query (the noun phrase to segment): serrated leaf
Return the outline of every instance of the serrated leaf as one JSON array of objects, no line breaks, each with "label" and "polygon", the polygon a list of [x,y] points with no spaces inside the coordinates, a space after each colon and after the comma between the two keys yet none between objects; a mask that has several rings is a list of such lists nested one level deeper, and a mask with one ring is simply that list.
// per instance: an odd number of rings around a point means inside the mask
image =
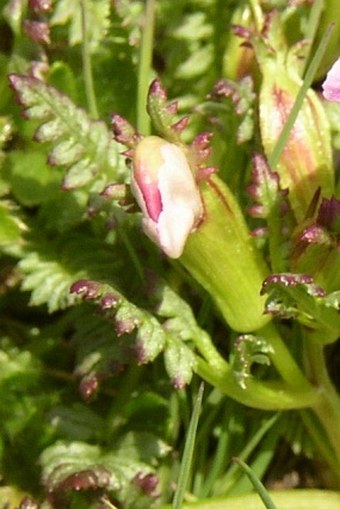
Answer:
[{"label": "serrated leaf", "polygon": [[100,437],[105,428],[105,420],[83,403],[76,403],[70,407],[59,405],[53,408],[48,417],[52,425],[57,431],[60,437],[70,440],[75,440],[86,441],[95,439]]},{"label": "serrated leaf", "polygon": [[16,207],[10,201],[6,200],[0,200],[0,246],[5,246],[11,244],[17,243],[20,241],[22,232],[25,228],[25,227],[21,220],[17,217],[16,212]]},{"label": "serrated leaf", "polygon": [[31,353],[25,350],[21,351],[15,347],[0,348],[0,385],[12,378],[21,377],[31,377],[36,378],[40,371],[38,363]]},{"label": "serrated leaf", "polygon": [[169,335],[167,338],[167,345],[164,354],[165,367],[168,374],[174,387],[181,389],[191,382],[192,376],[197,364],[196,357],[190,348],[184,343],[178,339]]},{"label": "serrated leaf", "polygon": [[340,333],[340,315],[337,306],[337,291],[334,298],[331,293],[328,297],[324,290],[315,284],[312,277],[307,275],[286,273],[284,274],[277,274],[267,277],[263,284],[261,294],[268,294],[268,298],[265,305],[266,312],[283,319],[287,319],[291,318],[296,319],[301,323],[316,331],[322,332],[322,342],[331,342],[337,339]]},{"label": "serrated leaf", "polygon": [[116,451],[117,456],[128,457],[136,461],[142,461],[149,464],[156,464],[157,460],[167,455],[171,451],[171,447],[168,444],[151,433],[130,431],[125,434],[118,440],[116,445],[117,453]]},{"label": "serrated leaf", "polygon": [[[84,8],[86,11],[87,27],[86,31],[90,46],[92,51],[96,50],[98,46],[106,37],[110,24],[109,20],[111,4],[110,0],[84,0]],[[57,0],[51,20],[51,25],[60,25],[69,24],[69,44],[73,46],[82,42],[81,0]]]},{"label": "serrated leaf", "polygon": [[[31,291],[30,305],[39,305],[46,304],[50,313],[70,306],[75,303],[77,297],[68,290],[76,278],[91,274],[102,277],[114,272],[117,268],[118,261],[113,259],[110,249],[96,240],[86,236],[73,234],[73,238],[60,236],[56,241],[45,241],[41,238],[39,242],[30,244],[28,253],[19,263],[19,268],[25,276],[22,286],[23,290]],[[85,244],[88,249],[83,249]]]},{"label": "serrated leaf", "polygon": [[72,337],[72,344],[76,351],[76,363],[75,374],[80,380],[80,393],[84,399],[89,399],[95,394],[104,380],[120,373],[126,365],[135,362],[135,355],[133,341],[129,342],[126,337],[118,337],[116,332],[111,322],[104,319],[104,317],[93,315],[93,310],[83,306],[73,309],[69,319],[73,325],[75,332]]},{"label": "serrated leaf", "polygon": [[277,172],[272,172],[267,162],[263,156],[256,154],[253,159],[252,182],[248,189],[249,192],[261,208],[261,212],[258,212],[257,217],[269,218],[273,215],[277,215],[279,211],[279,206],[283,199],[284,194],[280,187],[280,178]]},{"label": "serrated leaf", "polygon": [[165,333],[161,325],[155,317],[145,310],[137,307],[123,296],[117,289],[110,285],[88,280],[79,280],[74,283],[71,288],[72,294],[82,295],[85,300],[94,300],[105,312],[108,317],[113,317],[115,321],[115,327],[118,335],[129,334],[136,330],[135,350],[137,357],[137,361],[142,364],[153,361],[162,350],[165,344]]},{"label": "serrated leaf", "polygon": [[[60,93],[53,87],[35,78],[17,74],[11,74],[9,78],[11,86],[14,90],[27,118],[41,120],[42,123],[35,133],[35,139],[40,142],[53,142],[49,155],[49,163],[56,165],[68,166],[68,170],[72,172],[70,176],[66,172],[67,187],[91,184],[92,188],[102,190],[107,183],[121,179],[126,170],[120,165],[119,149],[105,124],[100,121],[94,121],[89,118],[85,111],[79,108],[66,96]],[[84,175],[84,165],[92,170]]]},{"label": "serrated leaf", "polygon": [[13,133],[13,124],[10,118],[5,116],[1,116],[0,119],[0,150],[1,150],[7,141],[12,137]]},{"label": "serrated leaf", "polygon": [[[130,433],[119,443],[114,446],[109,453],[105,453],[100,447],[77,441],[68,443],[60,441],[46,449],[40,457],[40,461],[43,471],[42,480],[49,492],[55,491],[84,490],[101,488],[107,492],[114,492],[122,500],[129,496],[129,492],[133,487],[137,476],[141,478],[153,474],[153,468],[142,460],[143,455],[150,462],[158,447],[155,442],[161,442],[151,435],[143,434],[138,438],[138,434]],[[150,449],[151,442],[156,444]]]},{"label": "serrated leaf", "polygon": [[248,208],[249,212],[253,217],[264,219],[268,230],[270,256],[273,271],[282,271],[287,269],[287,265],[289,242],[294,224],[292,215],[287,198],[287,191],[282,189],[280,185],[280,178],[278,173],[271,170],[265,158],[259,154],[255,154],[253,158],[253,163],[251,184],[248,187],[248,191],[255,203]]},{"label": "serrated leaf", "polygon": [[45,202],[54,198],[56,192],[59,188],[60,177],[46,164],[46,157],[44,153],[36,151],[27,151],[15,150],[10,152],[8,159],[10,167],[7,178],[11,186],[11,191],[17,200],[22,204],[26,206],[35,206]]},{"label": "serrated leaf", "polygon": [[207,103],[207,109],[209,112],[209,104],[213,109],[213,110],[217,108],[216,112],[221,115],[221,122],[225,119],[226,108],[230,108],[230,102],[239,123],[237,131],[237,143],[240,144],[244,143],[252,138],[254,129],[254,103],[255,97],[253,79],[249,76],[247,76],[238,82],[226,79],[219,80],[215,85],[213,91],[209,96],[213,100],[221,102],[221,106],[220,108],[214,103]]}]

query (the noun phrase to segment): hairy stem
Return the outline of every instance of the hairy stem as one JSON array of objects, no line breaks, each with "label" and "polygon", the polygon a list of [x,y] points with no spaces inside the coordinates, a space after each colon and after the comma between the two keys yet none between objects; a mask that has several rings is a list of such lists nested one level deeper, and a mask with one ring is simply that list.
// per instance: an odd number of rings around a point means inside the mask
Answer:
[{"label": "hairy stem", "polygon": [[80,0],[81,16],[82,42],[82,51],[83,73],[85,86],[85,90],[87,102],[90,114],[94,118],[98,118],[98,111],[95,92],[94,88],[94,84],[90,51],[88,38],[87,31],[88,27],[87,16],[87,11],[86,0]]},{"label": "hairy stem", "polygon": [[337,463],[335,472],[339,480],[340,487],[340,398],[335,389],[329,377],[325,361],[323,346],[309,338],[306,339],[306,350],[308,366],[311,372],[311,378],[318,391],[320,396],[312,407],[312,409],[317,416],[327,434],[329,440],[335,454]]},{"label": "hairy stem", "polygon": [[144,135],[150,135],[150,119],[147,114],[146,107],[148,89],[150,84],[152,67],[153,39],[154,35],[155,13],[156,0],[147,0],[146,3],[144,25],[142,31],[140,50],[139,56],[138,79],[137,104],[137,129]]}]

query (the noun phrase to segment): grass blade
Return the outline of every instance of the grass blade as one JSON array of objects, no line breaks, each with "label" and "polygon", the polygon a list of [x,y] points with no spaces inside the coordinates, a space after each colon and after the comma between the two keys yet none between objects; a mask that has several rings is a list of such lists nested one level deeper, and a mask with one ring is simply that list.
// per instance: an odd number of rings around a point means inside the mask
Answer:
[{"label": "grass blade", "polygon": [[267,509],[276,509],[276,507],[262,483],[258,478],[250,467],[244,462],[240,458],[235,458],[234,460],[244,472],[246,474],[253,485],[256,491],[261,498],[266,508]]},{"label": "grass blade", "polygon": [[172,506],[172,509],[181,509],[190,473],[196,436],[199,416],[201,408],[204,388],[203,382],[200,386],[189,425],[188,432],[183,454],[179,475],[177,488],[175,494]]}]

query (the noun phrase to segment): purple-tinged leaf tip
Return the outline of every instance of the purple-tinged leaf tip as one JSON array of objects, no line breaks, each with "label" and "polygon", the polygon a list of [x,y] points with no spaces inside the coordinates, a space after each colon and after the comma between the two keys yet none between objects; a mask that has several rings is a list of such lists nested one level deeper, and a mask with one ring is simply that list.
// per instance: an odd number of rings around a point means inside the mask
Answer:
[{"label": "purple-tinged leaf tip", "polygon": [[135,130],[127,120],[118,114],[113,114],[111,118],[113,132],[113,136],[116,141],[126,146],[132,150],[141,138],[142,137]]},{"label": "purple-tinged leaf tip", "polygon": [[235,35],[239,37],[243,38],[247,40],[251,38],[252,34],[252,31],[243,26],[234,24],[233,25],[232,23],[231,28],[234,34]]},{"label": "purple-tinged leaf tip", "polygon": [[109,185],[104,188],[104,190],[99,194],[104,198],[110,200],[121,200],[126,198],[127,196],[127,185],[125,184],[120,184],[114,183]]},{"label": "purple-tinged leaf tip", "polygon": [[49,46],[50,42],[50,28],[48,23],[40,21],[24,20],[23,26],[26,34],[29,38],[35,42],[44,44]]},{"label": "purple-tinged leaf tip", "polygon": [[159,101],[164,102],[167,100],[167,93],[165,88],[162,84],[159,78],[155,78],[157,79],[154,79],[149,88],[149,95],[157,97]]},{"label": "purple-tinged leaf tip", "polygon": [[317,219],[317,223],[324,227],[331,232],[340,235],[340,200],[339,200],[333,196],[331,199],[323,198],[319,208]]},{"label": "purple-tinged leaf tip", "polygon": [[108,487],[110,483],[111,474],[108,470],[101,466],[96,465],[94,470],[90,469],[86,469],[76,473],[72,474],[64,479],[55,487],[54,487],[53,491],[57,488],[58,490],[67,491],[72,490],[76,491],[93,489],[104,488]]},{"label": "purple-tinged leaf tip", "polygon": [[234,83],[225,79],[221,79],[214,84],[213,92],[207,98],[215,99],[231,97],[233,103],[236,104],[241,100],[241,96]]},{"label": "purple-tinged leaf tip", "polygon": [[28,497],[25,497],[20,503],[18,509],[37,509],[39,508],[38,504]]},{"label": "purple-tinged leaf tip", "polygon": [[181,133],[187,126],[190,119],[190,118],[188,115],[183,117],[171,126],[171,129],[176,132],[179,133]]},{"label": "purple-tinged leaf tip", "polygon": [[79,280],[74,283],[73,283],[71,287],[70,292],[75,294],[80,295],[82,294],[84,299],[92,299],[96,297],[98,293],[99,289],[99,285],[96,283],[92,281],[86,280]]},{"label": "purple-tinged leaf tip", "polygon": [[138,486],[141,490],[142,492],[151,496],[155,498],[159,496],[155,491],[158,485],[159,481],[158,477],[155,474],[151,473],[138,472],[134,478],[133,480],[134,484]]},{"label": "purple-tinged leaf tip", "polygon": [[312,276],[305,274],[279,273],[281,274],[274,274],[269,276],[264,280],[261,291],[261,295],[267,293],[270,286],[273,285],[278,285],[286,287],[292,286],[305,285],[310,287],[309,293],[314,296],[321,297],[325,296],[325,290],[315,284]]},{"label": "purple-tinged leaf tip", "polygon": [[102,309],[107,309],[116,308],[120,302],[121,301],[120,297],[112,293],[108,293],[104,295],[101,300],[101,305]]},{"label": "purple-tinged leaf tip", "polygon": [[82,379],[79,385],[79,390],[81,395],[84,400],[89,400],[98,390],[100,383],[99,376],[98,374],[94,374],[92,373]]},{"label": "purple-tinged leaf tip", "polygon": [[124,319],[119,319],[119,318],[115,320],[115,329],[118,336],[120,336],[124,334],[130,334],[135,328],[140,326],[140,322],[137,318],[129,317]]},{"label": "purple-tinged leaf tip", "polygon": [[274,274],[269,276],[264,280],[263,285],[263,290],[260,292],[263,293],[268,286],[272,284],[279,284],[285,286],[295,286],[299,284],[309,284],[313,283],[313,279],[310,275],[298,274],[282,273],[280,274]]},{"label": "purple-tinged leaf tip", "polygon": [[184,389],[186,385],[186,381],[181,377],[179,375],[171,379],[171,383],[174,388],[178,390],[182,390]]},{"label": "purple-tinged leaf tip", "polygon": [[43,14],[48,12],[51,11],[52,7],[52,0],[29,0],[29,8],[38,14]]},{"label": "purple-tinged leaf tip", "polygon": [[201,168],[198,168],[196,175],[196,178],[197,182],[204,181],[202,180],[207,180],[210,176],[218,172],[218,168],[214,167],[205,167]]},{"label": "purple-tinged leaf tip", "polygon": [[173,101],[167,105],[165,109],[168,114],[173,115],[177,114],[178,108],[178,101]]}]

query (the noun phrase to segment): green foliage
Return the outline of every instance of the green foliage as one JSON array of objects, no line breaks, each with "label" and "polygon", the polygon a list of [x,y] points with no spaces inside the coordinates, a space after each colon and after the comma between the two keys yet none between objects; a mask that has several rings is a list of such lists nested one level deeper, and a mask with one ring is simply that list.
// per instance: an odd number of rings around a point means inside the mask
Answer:
[{"label": "green foliage", "polygon": [[99,191],[111,179],[116,179],[122,176],[118,166],[119,157],[117,147],[111,137],[107,128],[102,121],[91,121],[85,112],[74,105],[71,100],[61,94],[54,88],[35,78],[12,74],[10,78],[10,82],[17,95],[18,99],[24,108],[26,118],[44,121],[35,132],[35,139],[39,142],[53,142],[53,146],[49,153],[48,159],[50,164],[54,166],[67,166],[67,171],[63,183],[63,189],[72,189],[88,184],[98,177],[92,187]]},{"label": "green foliage", "polygon": [[[92,51],[95,51],[98,47],[106,38],[110,24],[110,0],[96,0],[92,1],[84,0],[83,4],[86,11],[87,20],[86,27],[86,32]],[[69,42],[71,46],[81,43],[83,38],[82,31],[82,19],[81,10],[82,0],[58,0],[55,5],[53,14],[50,21],[52,26],[69,24],[68,36]]]},{"label": "green foliage", "polygon": [[[339,432],[334,424],[340,416],[336,392],[340,302],[337,271],[339,260],[339,196],[329,197],[322,188],[319,213],[316,200],[298,225],[287,205],[291,190],[282,189],[276,169],[264,157],[258,114],[266,99],[259,95],[263,74],[250,43],[256,38],[263,68],[270,69],[274,41],[276,59],[283,58],[293,75],[308,71],[298,99],[303,101],[316,69],[309,70],[302,38],[325,40],[320,28],[330,15],[326,2],[322,19],[318,15],[319,1],[289,3],[281,1],[163,0],[154,3],[155,22],[152,63],[142,79],[155,79],[148,97],[137,97],[139,64],[146,51],[142,38],[147,2],[140,0],[5,0],[0,9],[0,507],[8,509],[158,509],[175,500],[175,507],[234,508],[255,504],[248,476],[231,461],[236,456],[246,463],[257,478],[276,482],[298,472],[301,488],[305,478],[321,488],[338,485]],[[225,284],[237,273],[238,289],[248,287],[251,276],[242,251],[243,235],[256,262],[266,276],[260,297],[261,276],[254,292],[262,324],[262,302],[266,299],[264,321],[273,322],[258,330],[237,333],[223,320],[219,298],[203,290],[179,260],[168,260],[142,231],[141,216],[130,190],[130,162],[140,137],[136,131],[137,111],[151,116],[153,132],[178,145],[188,159],[203,197],[204,179],[209,178],[220,210],[227,214],[236,239],[220,257],[219,273]],[[303,491],[305,506],[335,507],[339,500],[336,493]],[[207,254],[231,233],[220,216],[205,244]],[[336,151],[339,147],[339,110],[335,104],[318,104],[326,109]],[[227,295],[243,319],[250,315],[244,289]],[[206,274],[202,280],[214,278],[213,259],[208,267],[198,241],[194,251]],[[289,492],[286,499],[273,494],[278,507],[295,507],[301,502]],[[208,220],[210,204],[206,201],[198,229]],[[274,163],[284,149],[282,141],[273,149]],[[263,411],[286,407],[293,410],[285,415]],[[273,34],[272,8],[280,12]],[[219,167],[219,179],[209,177],[213,166]],[[203,398],[200,386],[202,376],[206,381]],[[322,349],[326,343],[328,355],[326,365]],[[290,136],[291,127],[284,126],[284,136]],[[317,472],[321,456],[323,473]]]},{"label": "green foliage", "polygon": [[266,312],[280,317],[286,319],[293,317],[297,319],[303,324],[314,330],[319,331],[323,337],[328,337],[327,342],[335,341],[339,337],[340,327],[338,292],[332,294],[326,295],[323,289],[314,284],[312,278],[304,275],[284,274],[270,276],[264,283],[263,288],[263,292],[269,295],[266,305]]}]

